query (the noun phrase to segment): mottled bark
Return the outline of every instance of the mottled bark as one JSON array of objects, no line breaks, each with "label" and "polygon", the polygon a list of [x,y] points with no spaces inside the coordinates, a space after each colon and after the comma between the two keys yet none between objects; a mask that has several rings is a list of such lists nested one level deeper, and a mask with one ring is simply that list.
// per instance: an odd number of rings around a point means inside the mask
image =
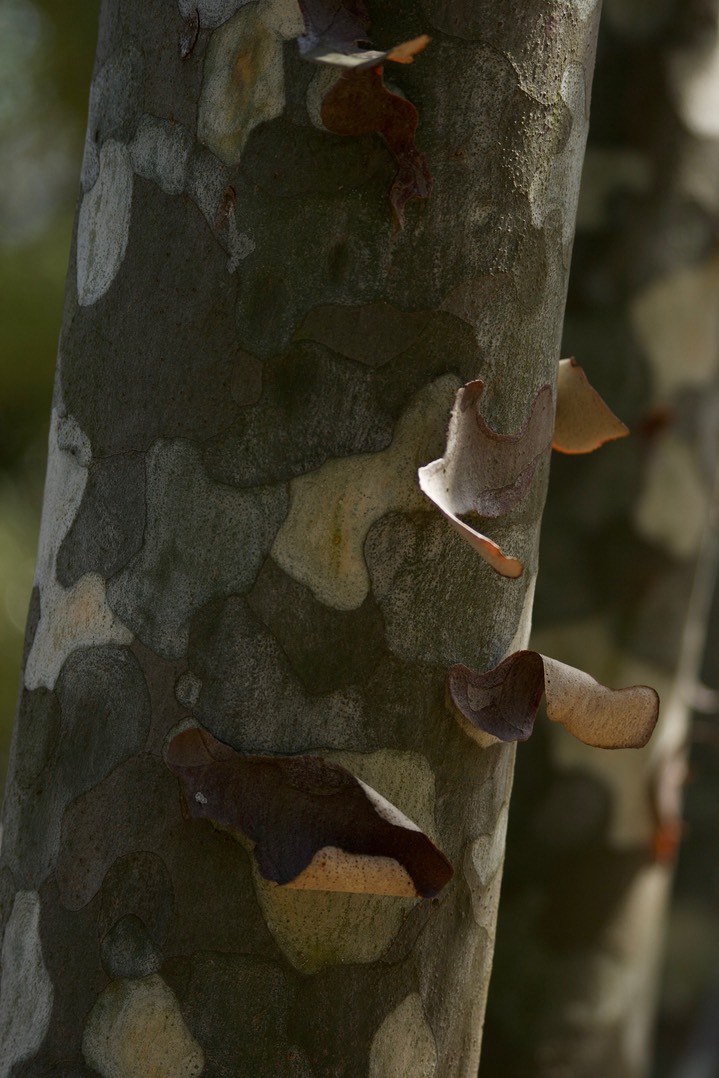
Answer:
[{"label": "mottled bark", "polygon": [[716,567],[715,486],[719,397],[719,265],[715,240],[719,202],[719,25],[716,3],[607,3],[599,52],[592,130],[585,169],[563,350],[576,354],[615,411],[629,424],[634,436],[607,448],[580,468],[572,459],[555,461],[542,541],[542,570],[536,608],[536,646],[606,679],[647,681],[661,690],[662,718],[650,746],[638,754],[594,755],[553,729],[544,742],[535,737],[518,768],[483,1074],[584,1078],[638,1078],[648,1073],[653,1013],[672,864],[681,832],[681,797],[687,737]]},{"label": "mottled bark", "polygon": [[[555,381],[598,13],[594,0],[372,2],[373,40],[384,48],[427,31],[434,40],[414,64],[352,83],[366,110],[352,132],[335,71],[301,58],[294,39],[302,28],[295,0],[201,0],[162,5],[103,3],[79,209],[61,340],[39,558],[6,806],[1,881],[4,966],[0,994],[2,1074],[205,1075],[472,1075],[476,1072],[495,921],[514,748],[470,739],[445,704],[446,669],[454,662],[484,669],[527,641],[548,462],[547,450],[518,506],[487,524],[488,532],[527,566],[516,581],[498,576],[420,493],[415,469],[440,456],[457,387],[480,375],[487,382],[482,412],[494,431],[519,432],[540,388]],[[347,772],[377,791],[373,836],[395,820],[383,797],[418,825],[452,863],[455,877],[433,900],[288,889],[263,877],[246,839],[181,815],[179,783],[166,764],[166,743],[190,724],[250,756],[311,754],[339,767],[299,766],[319,798]],[[305,843],[299,824],[282,842]]]}]

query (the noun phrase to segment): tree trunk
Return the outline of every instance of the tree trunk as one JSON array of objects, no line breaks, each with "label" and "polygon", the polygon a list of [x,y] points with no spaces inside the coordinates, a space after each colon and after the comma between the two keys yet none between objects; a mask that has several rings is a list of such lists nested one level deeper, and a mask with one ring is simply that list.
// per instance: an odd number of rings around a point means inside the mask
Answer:
[{"label": "tree trunk", "polygon": [[[59,355],[38,566],[6,801],[1,884],[4,937],[0,1013],[2,1074],[205,1075],[472,1075],[476,1072],[494,929],[514,747],[470,739],[444,704],[447,666],[490,667],[527,640],[548,463],[546,451],[525,499],[487,530],[527,567],[516,581],[495,574],[418,490],[415,468],[441,455],[456,389],[479,376],[487,382],[482,414],[495,431],[521,431],[539,389],[555,379],[598,14],[595,1],[474,2],[372,3],[372,38],[385,47],[428,31],[433,41],[411,67],[386,66],[387,91],[375,69],[348,76],[300,55],[294,39],[303,29],[294,0],[201,0],[161,6],[104,0],[79,207]],[[287,888],[236,835],[183,815],[170,757],[192,724],[243,754],[237,766],[289,776],[283,795],[321,799],[330,781],[356,793],[355,775],[413,820],[454,866],[454,879],[432,899]],[[351,819],[343,864],[382,876],[390,858],[354,854]],[[282,857],[309,840],[301,817],[275,839]],[[260,795],[252,819],[265,826],[277,803]],[[380,831],[395,811],[368,798]],[[305,5],[323,17],[330,2]],[[198,788],[188,809],[208,801]]]},{"label": "tree trunk", "polygon": [[536,738],[518,769],[496,964],[483,1075],[525,1074],[551,1078],[638,1078],[647,1074],[669,888],[681,823],[681,794],[690,708],[693,703],[716,568],[716,492],[719,331],[719,263],[715,238],[719,206],[717,4],[606,4],[606,24],[600,42],[592,132],[587,155],[563,350],[577,355],[616,412],[631,426],[633,437],[606,449],[580,469],[574,461],[555,462],[543,536],[543,574],[537,596],[535,645],[568,662],[581,663],[601,680],[645,680],[661,689],[663,718],[650,745],[639,754],[594,755],[553,728],[543,746]]}]

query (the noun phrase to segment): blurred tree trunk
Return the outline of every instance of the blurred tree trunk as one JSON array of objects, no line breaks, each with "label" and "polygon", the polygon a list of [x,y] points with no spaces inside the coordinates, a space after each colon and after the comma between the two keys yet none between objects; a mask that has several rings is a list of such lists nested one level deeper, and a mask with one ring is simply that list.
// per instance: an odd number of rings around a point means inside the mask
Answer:
[{"label": "blurred tree trunk", "polygon": [[[383,102],[402,127],[342,136],[317,126],[338,73],[300,59],[298,11],[290,0],[204,2],[161,6],[106,0],[102,9],[79,209],[60,347],[39,558],[6,804],[0,887],[4,932],[0,1016],[2,1074],[206,1075],[470,1075],[476,1072],[494,928],[514,748],[478,748],[444,707],[444,685],[450,662],[487,668],[527,641],[547,459],[522,506],[496,524],[491,535],[528,565],[517,582],[497,577],[418,492],[415,469],[443,452],[447,419],[458,386],[480,375],[487,383],[485,414],[496,430],[519,431],[538,388],[555,379],[598,14],[595,3],[426,0],[421,12],[383,0],[371,4],[375,41],[392,44],[429,31],[433,43],[414,64],[390,73],[420,115],[415,148],[408,105]],[[185,822],[163,749],[190,718],[242,753],[321,754],[365,780],[433,837],[456,871],[436,900],[289,890],[263,881],[243,845],[204,822]]]},{"label": "blurred tree trunk", "polygon": [[517,776],[483,1076],[518,1074],[557,1078],[637,1078],[647,1073],[669,887],[680,824],[687,733],[716,571],[715,513],[711,516],[719,423],[719,256],[716,237],[719,197],[719,31],[716,3],[607,3],[600,42],[592,130],[586,160],[563,350],[578,357],[603,395],[634,432],[632,438],[606,448],[583,465],[570,459],[555,460],[542,540],[542,572],[535,610],[536,646],[615,684],[644,679],[661,690],[662,718],[650,745],[640,753],[593,754],[553,729],[523,750]]}]

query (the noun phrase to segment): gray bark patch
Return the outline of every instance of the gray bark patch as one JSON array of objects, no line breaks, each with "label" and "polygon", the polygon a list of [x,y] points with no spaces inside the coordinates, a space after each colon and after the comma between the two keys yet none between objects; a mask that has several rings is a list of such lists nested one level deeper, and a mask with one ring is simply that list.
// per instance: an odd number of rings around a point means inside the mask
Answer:
[{"label": "gray bark patch", "polygon": [[[96,787],[76,799],[67,811],[63,827],[63,844],[57,868],[57,881],[61,903],[69,910],[83,910],[102,887],[100,927],[104,934],[120,917],[134,913],[143,921],[152,940],[168,956],[187,955],[197,951],[250,952],[272,958],[279,953],[259,909],[252,885],[248,854],[236,840],[203,822],[191,826],[182,820],[176,782],[162,761],[146,754],[124,762]],[[212,910],[212,916],[198,916],[198,910]],[[121,799],[125,810],[121,813],[116,809]]]},{"label": "gray bark patch", "polygon": [[256,619],[243,600],[232,596],[225,602],[207,604],[193,623],[188,659],[191,672],[201,680],[202,686],[194,711],[197,718],[219,739],[242,747],[242,751],[285,753],[306,751],[313,748],[350,748],[360,750],[376,748],[381,743],[363,709],[359,692],[350,688],[311,696],[305,691],[277,641]]},{"label": "gray bark patch", "polygon": [[[314,1078],[363,1078],[368,1074],[370,1046],[376,1031],[385,1019],[416,986],[414,970],[410,962],[387,966],[375,964],[369,966],[351,965],[327,968],[303,980],[290,1014],[290,1033],[306,1052]],[[334,1019],[329,1024],[324,1017],[331,1012]]]},{"label": "gray bark patch", "polygon": [[139,455],[124,455],[93,462],[90,466],[87,482],[78,511],[59,549],[56,565],[57,578],[64,587],[69,588],[87,573],[96,572],[106,579],[118,572],[139,550],[142,544],[145,522],[145,470],[143,458]]},{"label": "gray bark patch", "polygon": [[88,112],[88,121],[81,177],[83,190],[87,192],[95,183],[100,169],[100,149],[103,143],[110,139],[126,142],[131,138],[142,108],[141,91],[144,62],[141,51],[131,43],[113,55],[98,69],[91,84]]},{"label": "gray bark patch", "polygon": [[175,905],[172,880],[165,862],[157,855],[144,850],[119,857],[109,869],[103,881],[100,909],[98,920],[98,934],[103,937],[110,933],[114,925],[130,918],[140,921],[153,945],[158,947],[165,943],[175,911]]},{"label": "gray bark patch", "polygon": [[[13,784],[8,793],[5,811],[5,829],[10,851],[20,847],[18,835],[24,835],[25,856],[16,869],[19,878],[41,883],[52,869],[58,852],[63,811],[66,805],[81,793],[93,787],[121,761],[142,749],[150,724],[150,706],[144,679],[136,661],[128,649],[107,646],[78,650],[69,656],[59,676],[55,694],[24,692],[21,703],[20,729],[32,730],[35,752],[19,766],[24,783]],[[48,782],[43,772],[48,765],[53,767],[53,782]]]},{"label": "gray bark patch", "polygon": [[[311,693],[329,692],[367,680],[386,651],[381,613],[371,596],[355,611],[338,611],[317,601],[311,591],[283,572],[272,559],[268,557],[248,598],[249,607],[271,632],[291,662],[294,673]],[[293,610],[293,617],[289,620],[284,613]]]},{"label": "gray bark patch", "polygon": [[[372,592],[385,616],[388,645],[400,657],[411,661],[450,662],[460,654],[482,656],[482,664],[490,655],[501,657],[518,621],[525,595],[525,585],[520,581],[509,581],[495,574],[459,536],[455,536],[446,521],[423,514],[395,514],[386,516],[371,528],[364,547],[372,584]],[[492,537],[501,542],[504,526],[493,522]],[[478,611],[473,596],[483,595],[484,617]]]},{"label": "gray bark patch", "polygon": [[[226,258],[196,207],[183,197],[166,195],[151,182],[136,178],[129,238],[122,269],[110,290],[89,308],[84,308],[66,328],[61,344],[62,391],[66,406],[89,436],[95,456],[147,449],[158,437],[208,437],[227,426],[238,411],[229,391],[233,367],[239,354],[234,327],[235,282],[226,271]],[[138,288],[143,302],[137,302]]]},{"label": "gray bark patch", "polygon": [[159,119],[145,114],[140,121],[132,143],[130,147],[133,167],[137,175],[153,182],[169,194],[181,194],[185,188],[186,177],[193,145],[192,134],[180,124]]},{"label": "gray bark patch", "polygon": [[294,981],[279,966],[253,958],[229,954],[205,954],[193,956],[189,981],[182,1003],[184,1018],[204,1049],[207,1071],[216,1078],[235,1078],[239,1075],[281,1075],[285,1078],[309,1078],[313,1073],[296,1041],[290,1038],[287,1028],[287,1012],[293,1003]]},{"label": "gray bark patch", "polygon": [[54,995],[53,987],[44,962],[39,930],[40,914],[40,899],[36,891],[18,891],[16,896],[4,936],[2,951],[2,977],[0,981],[0,1073],[9,1075],[14,1064],[28,1058],[38,1049],[44,1038],[50,1021]]},{"label": "gray bark patch", "polygon": [[129,151],[126,145],[112,140],[104,144],[99,155],[99,171],[94,186],[84,195],[78,216],[77,239],[77,285],[78,301],[81,306],[91,306],[110,289],[120,269],[126,250],[131,218],[133,176]]},{"label": "gray bark patch", "polygon": [[365,187],[376,175],[386,181],[392,170],[391,157],[381,141],[370,136],[341,139],[329,133],[312,128],[305,128],[301,141],[296,138],[296,126],[287,115],[263,125],[253,132],[243,153],[242,173],[267,194],[284,199],[337,195],[343,191]]},{"label": "gray bark patch", "polygon": [[241,492],[211,481],[203,470],[199,450],[184,441],[160,442],[147,455],[147,495],[148,515],[143,550],[108,585],[108,601],[144,643],[165,658],[178,658],[186,651],[190,620],[195,610],[212,598],[249,590],[287,510],[287,494],[283,486]]},{"label": "gray bark patch", "polygon": [[112,978],[144,978],[158,971],[162,963],[161,954],[149,936],[142,921],[135,915],[129,914],[117,921],[103,938],[101,946],[101,957],[104,970]]},{"label": "gray bark patch", "polygon": [[245,409],[233,425],[210,442],[205,452],[205,459],[209,472],[220,481],[248,486],[288,479],[316,468],[331,457],[378,451],[388,446],[392,433],[392,425],[384,410],[377,408],[376,391],[368,371],[363,366],[335,356],[311,342],[302,342],[293,346],[289,352],[265,364],[262,399],[255,407]]},{"label": "gray bark patch", "polygon": [[44,1078],[55,1073],[59,1061],[66,1065],[68,1075],[76,1076],[87,1074],[81,1052],[81,1037],[86,1016],[105,980],[99,961],[99,944],[97,936],[97,905],[92,903],[76,913],[67,912],[59,901],[57,885],[50,880],[40,891],[41,907],[40,932],[47,969],[53,984],[59,986],[66,980],[70,990],[56,992],[50,1024],[45,1038],[36,1056],[16,1072],[26,1078]]}]

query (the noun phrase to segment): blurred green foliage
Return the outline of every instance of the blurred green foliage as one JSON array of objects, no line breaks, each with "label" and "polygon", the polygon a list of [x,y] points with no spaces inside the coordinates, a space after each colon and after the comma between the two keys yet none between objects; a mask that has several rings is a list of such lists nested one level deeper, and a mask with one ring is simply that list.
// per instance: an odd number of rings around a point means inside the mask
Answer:
[{"label": "blurred green foliage", "polygon": [[3,329],[0,368],[0,774],[4,774],[17,693],[24,625],[32,582],[45,462],[52,383],[82,148],[98,18],[98,0],[80,0],[69,7],[50,0],[2,0],[0,7],[0,325]]}]

